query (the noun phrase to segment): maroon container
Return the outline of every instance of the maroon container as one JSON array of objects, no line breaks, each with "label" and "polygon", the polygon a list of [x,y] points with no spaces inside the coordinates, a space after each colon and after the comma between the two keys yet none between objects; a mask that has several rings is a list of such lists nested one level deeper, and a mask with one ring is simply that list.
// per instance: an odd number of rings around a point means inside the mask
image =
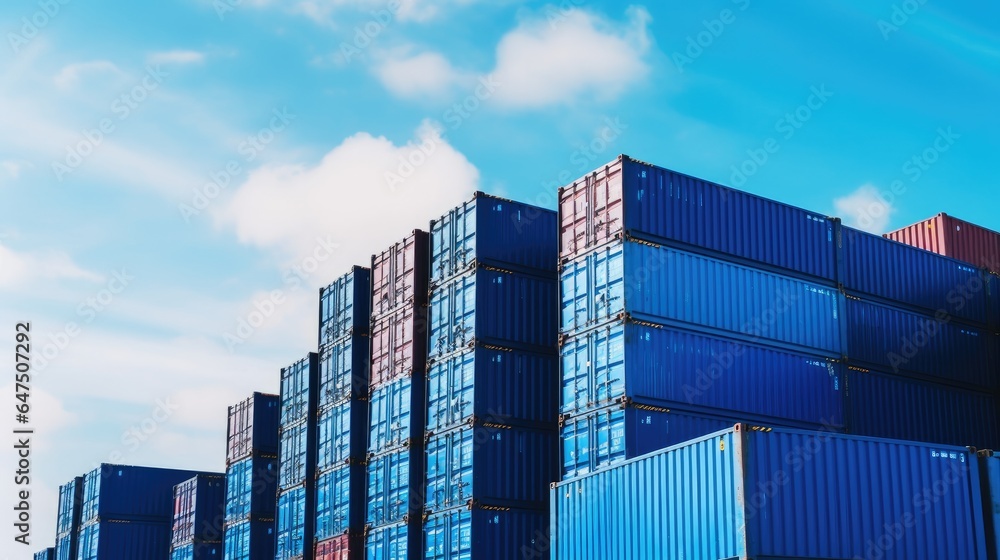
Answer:
[{"label": "maroon container", "polygon": [[316,545],[315,560],[359,560],[364,558],[364,551],[362,547],[362,539],[354,535],[345,534],[317,543]]},{"label": "maroon container", "polygon": [[227,442],[227,466],[258,453],[270,455],[277,455],[279,451],[278,425],[279,421],[279,399],[277,395],[255,393],[248,399],[229,407]]},{"label": "maroon container", "polygon": [[996,274],[1000,274],[1000,233],[982,227],[941,213],[934,217],[884,235],[887,238],[913,246],[970,263],[981,268],[985,268]]},{"label": "maroon container", "polygon": [[384,384],[395,380],[412,376],[416,372],[424,372],[426,368],[427,344],[427,332],[426,307],[415,308],[411,306],[406,306],[389,315],[374,319],[372,323],[370,389],[374,389]]},{"label": "maroon container", "polygon": [[623,163],[619,160],[559,190],[560,241],[560,258],[564,260],[571,259],[592,248],[598,247],[622,236],[623,227]]},{"label": "maroon container", "polygon": [[428,298],[429,240],[427,232],[415,229],[412,234],[383,252],[373,256],[371,269],[372,283],[372,317],[380,317],[394,312],[404,307],[425,306]]}]

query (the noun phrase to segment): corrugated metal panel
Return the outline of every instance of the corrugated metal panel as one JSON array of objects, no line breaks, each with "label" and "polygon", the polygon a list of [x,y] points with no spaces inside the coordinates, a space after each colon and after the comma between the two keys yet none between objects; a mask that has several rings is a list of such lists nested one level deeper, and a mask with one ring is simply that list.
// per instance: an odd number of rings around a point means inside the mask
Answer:
[{"label": "corrugated metal panel", "polygon": [[310,352],[306,357],[281,370],[281,389],[280,398],[281,402],[280,421],[281,426],[285,426],[313,416],[317,406],[318,386],[318,355]]},{"label": "corrugated metal panel", "polygon": [[739,413],[760,418],[778,418],[817,425],[843,426],[843,396],[840,389],[844,366],[822,358],[736,342],[671,328],[620,321],[565,339],[562,346],[562,413],[573,414],[609,405],[626,398],[667,407],[721,414]]},{"label": "corrugated metal panel", "polygon": [[548,513],[544,510],[462,508],[433,513],[428,516],[425,531],[426,537],[423,560],[506,560],[524,558],[548,558]]},{"label": "corrugated metal panel", "polygon": [[1000,559],[1000,455],[990,450],[984,450],[979,453],[979,461],[982,483],[982,497],[987,538],[987,559],[992,560]]},{"label": "corrugated metal panel", "polygon": [[57,517],[56,534],[64,534],[78,529],[81,522],[81,510],[82,506],[84,477],[76,477],[70,482],[59,487],[59,499],[57,511]]},{"label": "corrugated metal panel", "polygon": [[414,548],[415,552],[412,557],[409,553],[412,541],[420,538],[412,535],[407,523],[399,523],[391,525],[371,528],[365,534],[365,560],[409,560],[419,554],[419,548]]},{"label": "corrugated metal panel", "polygon": [[171,544],[177,546],[190,543],[196,540],[208,542],[221,542],[223,534],[225,513],[224,509],[226,476],[222,474],[198,475],[175,486],[173,490],[173,520],[171,534]]},{"label": "corrugated metal panel", "polygon": [[351,272],[340,277],[328,286],[320,289],[319,347],[356,334],[364,334],[368,333],[371,310],[371,269],[358,266],[353,266]]},{"label": "corrugated metal panel", "polygon": [[849,297],[846,309],[848,328],[847,356],[850,360],[861,365],[870,364],[874,369],[889,368],[889,372],[896,374],[911,372],[940,379],[945,382],[988,388],[996,387],[998,379],[989,366],[989,353],[990,345],[988,333],[984,330],[951,322],[946,316],[930,317]]},{"label": "corrugated metal panel", "polygon": [[543,508],[547,505],[549,484],[558,477],[557,456],[557,435],[555,431],[531,429],[489,424],[464,427],[429,436],[427,443],[427,485],[426,508],[433,511],[468,505],[472,503],[531,508]]},{"label": "corrugated metal panel", "polygon": [[309,422],[301,422],[294,425],[283,427],[281,437],[282,443],[278,484],[279,490],[297,486],[308,480],[315,467],[315,434]]},{"label": "corrugated metal panel", "polygon": [[544,352],[553,352],[557,342],[558,326],[555,310],[558,299],[558,284],[554,278],[548,279],[500,270],[480,267],[474,271],[455,278],[437,287],[432,291],[430,305],[430,329],[429,356],[437,357],[469,347],[476,341],[488,344]]},{"label": "corrugated metal panel", "polygon": [[381,453],[386,451],[400,449],[413,442],[422,441],[426,422],[425,418],[426,408],[426,384],[422,375],[416,379],[401,379],[382,386],[372,391],[370,399],[370,423],[368,435],[368,449],[370,453]]},{"label": "corrugated metal panel", "polygon": [[275,524],[273,519],[264,521],[246,521],[227,526],[224,547],[224,560],[274,560],[275,546]]},{"label": "corrugated metal panel", "polygon": [[992,394],[979,393],[931,383],[864,371],[851,370],[848,374],[847,392],[850,412],[849,429],[851,434],[993,449],[999,448],[996,399]]},{"label": "corrugated metal panel", "polygon": [[279,396],[253,392],[253,395],[248,399],[228,408],[227,455],[227,464],[242,460],[256,453],[276,455],[279,451]]},{"label": "corrugated metal panel", "polygon": [[202,472],[103,464],[86,475],[84,485],[84,497],[81,513],[81,523],[85,524],[99,516],[102,520],[161,521],[166,524],[168,545],[170,524],[173,514],[173,486]]},{"label": "corrugated metal panel", "polygon": [[439,431],[465,423],[474,417],[495,423],[526,425],[552,424],[556,421],[557,389],[555,381],[558,364],[557,358],[553,356],[499,348],[477,346],[471,350],[452,355],[432,363],[428,375],[428,407],[427,430]]},{"label": "corrugated metal panel", "polygon": [[836,279],[834,232],[834,219],[637,161],[625,156],[621,157],[560,191],[561,255],[564,259],[572,259],[589,250],[625,235],[657,242],[674,242],[832,281]]},{"label": "corrugated metal panel", "polygon": [[102,521],[82,527],[79,538],[80,546],[78,560],[169,560],[170,540],[170,522],[155,523],[131,521]]},{"label": "corrugated metal panel", "polygon": [[965,263],[861,231],[843,227],[842,236],[844,271],[844,286],[848,291],[879,297],[920,308],[929,313],[943,310],[955,316],[979,323],[987,322],[986,288],[979,270]]},{"label": "corrugated metal panel", "polygon": [[394,312],[403,307],[419,307],[427,303],[429,252],[429,236],[425,231],[415,230],[411,234],[382,253],[373,255],[371,271],[372,281],[372,300],[371,313],[375,318]]},{"label": "corrugated metal panel", "polygon": [[226,523],[234,523],[250,518],[274,518],[276,509],[276,498],[279,465],[276,457],[257,456],[230,465],[227,471],[226,496]]},{"label": "corrugated metal panel", "polygon": [[988,293],[988,300],[990,304],[990,321],[991,327],[994,332],[1000,333],[1000,276],[984,273],[987,279]]},{"label": "corrugated metal panel", "polygon": [[385,526],[400,522],[409,516],[418,520],[423,510],[425,487],[423,446],[369,457],[367,468],[367,491],[366,524],[371,527]]},{"label": "corrugated metal panel", "polygon": [[37,552],[34,555],[34,560],[54,560],[55,556],[55,548],[48,548]]},{"label": "corrugated metal panel", "polygon": [[838,305],[840,296],[835,290],[811,283],[672,249],[631,242],[615,244],[590,254],[583,259],[565,264],[561,274],[562,290],[562,332],[569,333],[588,329],[626,314],[638,319],[656,322],[673,321],[687,328],[721,330],[756,341],[761,339],[805,349],[824,351],[838,358],[841,352],[841,325]]},{"label": "corrugated metal panel", "polygon": [[932,218],[887,234],[888,238],[967,262],[1000,275],[1000,233],[982,227],[941,213]]},{"label": "corrugated metal panel", "polygon": [[316,518],[316,539],[322,541],[342,534],[348,531],[359,533],[363,531],[365,523],[365,498],[366,470],[364,464],[353,464],[344,466],[318,476],[316,490],[317,499]]},{"label": "corrugated metal panel", "polygon": [[438,284],[475,266],[477,262],[506,269],[523,271],[530,270],[546,271],[554,275],[558,266],[556,212],[478,192],[473,198],[431,223],[431,282]]},{"label": "corrugated metal panel", "polygon": [[55,556],[56,560],[77,560],[77,547],[79,531],[78,530],[56,536]]},{"label": "corrugated metal panel", "polygon": [[221,542],[212,543],[206,542],[201,542],[197,543],[190,543],[185,545],[171,547],[170,560],[222,560],[223,554],[223,546]]},{"label": "corrugated metal panel", "polygon": [[624,560],[656,558],[881,558],[886,560],[979,559],[985,555],[982,506],[979,500],[979,473],[968,449],[791,430],[749,431],[743,426],[555,486],[553,493],[554,559],[613,558]]},{"label": "corrugated metal panel", "polygon": [[358,334],[320,347],[320,353],[318,388],[318,409],[322,410],[351,398],[363,398],[367,396],[370,373],[370,337]]},{"label": "corrugated metal panel", "polygon": [[341,466],[351,459],[361,461],[367,456],[368,402],[358,400],[345,403],[331,408],[320,413],[317,422],[318,445],[317,450],[317,472],[321,473]]},{"label": "corrugated metal panel", "polygon": [[318,542],[316,546],[315,560],[362,560],[364,557],[363,538],[360,536],[345,534],[324,541]]},{"label": "corrugated metal panel", "polygon": [[278,506],[275,526],[276,530],[276,545],[275,560],[289,560],[311,556],[313,551],[311,533],[310,529],[312,516],[307,503],[308,499],[308,492],[304,486],[279,493],[277,500]]},{"label": "corrugated metal panel", "polygon": [[427,329],[426,308],[405,307],[392,314],[373,320],[371,342],[370,390],[392,381],[409,377],[426,371],[427,349]]}]

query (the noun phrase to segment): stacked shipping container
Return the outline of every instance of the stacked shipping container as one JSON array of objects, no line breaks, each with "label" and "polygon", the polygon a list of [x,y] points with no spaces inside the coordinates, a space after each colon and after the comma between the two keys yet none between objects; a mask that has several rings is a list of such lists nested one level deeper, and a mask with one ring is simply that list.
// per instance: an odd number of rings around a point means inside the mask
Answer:
[{"label": "stacked shipping container", "polygon": [[307,357],[281,370],[280,443],[276,528],[276,545],[275,560],[312,560],[314,551],[315,525],[315,502],[318,386],[319,356],[315,353],[309,353]]},{"label": "stacked shipping container", "polygon": [[548,484],[557,477],[557,248],[555,212],[478,193],[473,199],[431,223],[431,278],[428,391],[427,472],[424,560],[479,560],[517,557],[519,550],[544,537],[548,503]]},{"label": "stacked shipping container", "polygon": [[225,513],[224,560],[273,560],[275,549],[275,528],[279,441],[279,396],[255,393],[249,399],[229,407]]},{"label": "stacked shipping container", "polygon": [[226,477],[223,473],[211,475],[198,475],[174,487],[174,512],[171,536],[171,560],[221,560],[224,532]]},{"label": "stacked shipping container", "polygon": [[55,560],[55,548],[50,547],[40,551],[36,552],[33,556],[34,560]]},{"label": "stacked shipping container", "polygon": [[1000,274],[1000,233],[982,227],[941,213],[934,217],[886,234],[887,238],[932,252],[966,262],[987,270],[995,274]]},{"label": "stacked shipping container", "polygon": [[424,436],[426,403],[428,261],[428,233],[418,230],[383,252],[372,257],[371,354],[369,402],[370,410],[367,468],[365,555],[369,560],[394,560],[417,557],[421,548],[424,478]]},{"label": "stacked shipping container", "polygon": [[320,358],[318,386],[316,492],[314,556],[316,560],[361,560],[364,556],[361,541],[364,529],[367,440],[368,430],[368,387],[370,359],[369,330],[371,295],[370,269],[355,266],[352,271],[320,291]]},{"label": "stacked shipping container", "polygon": [[59,490],[59,501],[57,511],[56,537],[55,556],[56,560],[77,560],[78,540],[81,518],[84,484],[84,477],[75,477],[73,481],[61,486]]}]

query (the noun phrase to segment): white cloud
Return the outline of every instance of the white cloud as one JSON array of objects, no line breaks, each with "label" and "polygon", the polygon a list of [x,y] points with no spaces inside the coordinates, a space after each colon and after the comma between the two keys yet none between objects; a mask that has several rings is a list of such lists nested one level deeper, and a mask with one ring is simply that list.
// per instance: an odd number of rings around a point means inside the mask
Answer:
[{"label": "white cloud", "polygon": [[849,195],[836,199],[834,203],[837,214],[843,217],[844,223],[849,226],[876,234],[881,234],[886,232],[892,216],[897,210],[885,198],[880,195],[878,189],[869,183],[860,187]]},{"label": "white cloud", "polygon": [[125,75],[113,62],[105,60],[98,60],[86,62],[71,64],[64,67],[57,73],[53,79],[56,86],[63,90],[75,88],[81,81],[85,77],[91,75],[114,75],[117,79]]},{"label": "white cloud", "polygon": [[445,96],[456,86],[471,78],[454,69],[449,60],[439,53],[431,52],[411,54],[411,49],[405,48],[384,55],[374,71],[376,75],[388,90],[399,97],[408,98],[433,97],[438,98]]},{"label": "white cloud", "polygon": [[29,168],[34,166],[30,162],[9,160],[0,161],[0,169],[7,178],[12,179],[16,179],[19,177],[22,170],[27,167]]},{"label": "white cloud", "polygon": [[[292,12],[303,14],[321,24],[329,24],[334,21],[333,15],[350,10],[375,19],[372,13],[389,15],[389,19],[404,22],[410,21],[424,23],[432,20],[441,15],[443,8],[450,4],[461,6],[471,4],[479,0],[391,0],[387,2],[383,0],[302,0],[292,3]],[[250,4],[257,7],[288,6],[288,4],[277,0],[253,0]]]},{"label": "white cloud", "polygon": [[0,289],[19,287],[38,280],[79,279],[96,282],[102,280],[101,276],[81,268],[65,253],[57,251],[38,253],[20,253],[0,244]]},{"label": "white cloud", "polygon": [[188,50],[171,50],[173,51],[156,52],[151,54],[146,60],[151,64],[186,64],[199,63],[203,61],[205,57],[204,53]]}]

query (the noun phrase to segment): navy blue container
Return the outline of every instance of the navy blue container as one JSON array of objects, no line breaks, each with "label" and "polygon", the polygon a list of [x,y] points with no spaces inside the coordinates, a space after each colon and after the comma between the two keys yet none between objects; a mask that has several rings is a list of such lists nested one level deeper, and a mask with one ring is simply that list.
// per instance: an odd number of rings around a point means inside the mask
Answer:
[{"label": "navy blue container", "polygon": [[689,329],[741,337],[751,342],[765,342],[772,345],[839,358],[842,353],[840,295],[836,290],[817,284],[669,248],[633,242],[620,242],[593,252],[578,260],[564,263],[561,275],[562,334],[578,333],[623,316],[654,323],[673,324]]},{"label": "navy blue container", "polygon": [[169,560],[170,542],[170,521],[155,522],[141,521],[107,520],[85,524],[80,531],[78,560]]},{"label": "navy blue container", "polygon": [[370,372],[370,339],[368,335],[356,334],[320,347],[320,354],[317,409],[323,410],[352,398],[366,398],[368,391]]},{"label": "navy blue container", "polygon": [[988,300],[990,305],[991,329],[996,333],[1000,333],[1000,276],[988,273],[984,271],[983,274],[987,281]]},{"label": "navy blue container", "polygon": [[[211,474],[209,475],[198,475],[175,486],[173,491],[174,501],[174,509],[171,541],[172,547],[184,547],[193,543],[222,543],[224,534],[226,484],[226,476],[222,474]],[[203,554],[209,554],[210,551],[192,550],[199,558]]]},{"label": "navy blue container", "polygon": [[279,396],[254,392],[250,398],[228,408],[227,451],[227,465],[247,458],[255,454],[277,455],[279,451]]},{"label": "navy blue container", "polygon": [[81,523],[82,506],[84,489],[84,477],[80,476],[59,487],[59,501],[57,511],[57,521],[56,530],[57,538],[56,555],[62,552],[65,557],[75,559],[77,548],[77,541],[76,536]]},{"label": "navy blue container", "polygon": [[55,558],[58,560],[76,560],[78,544],[79,530],[74,531],[56,536]]},{"label": "navy blue container", "polygon": [[473,418],[499,424],[536,426],[556,423],[558,359],[554,356],[494,347],[477,346],[472,349],[435,360],[428,371],[428,407],[427,430],[437,432],[466,423]]},{"label": "navy blue container", "polygon": [[555,312],[558,299],[558,284],[555,278],[545,278],[491,268],[480,267],[475,270],[454,278],[432,289],[430,301],[430,333],[428,355],[432,358],[441,356],[470,347],[476,342],[545,353],[552,352],[556,345],[558,332],[558,318]]},{"label": "navy blue container", "polygon": [[986,533],[986,558],[993,560],[1000,558],[1000,455],[992,450],[983,450],[978,453],[978,462],[980,469],[981,491],[984,514],[984,522]]},{"label": "navy blue container", "polygon": [[247,520],[227,526],[224,547],[224,560],[274,560],[275,554],[275,523],[273,518],[264,520]]},{"label": "navy blue container", "polygon": [[315,506],[310,490],[303,486],[280,492],[277,499],[278,503],[277,515],[275,524],[276,530],[276,545],[275,560],[312,559],[314,550],[313,548],[315,520]]},{"label": "navy blue container", "polygon": [[732,260],[741,259],[757,267],[769,267],[835,282],[836,276],[835,219],[640,162],[624,155],[560,191],[560,243],[562,260],[573,259],[603,244],[625,237],[631,237],[661,244],[672,244]]},{"label": "navy blue container", "polygon": [[378,454],[393,450],[398,450],[422,441],[426,422],[426,384],[422,375],[417,378],[403,378],[378,387],[371,392],[370,403],[370,422],[368,440],[369,453]]},{"label": "navy blue container", "polygon": [[402,522],[383,526],[369,528],[365,534],[365,560],[406,560],[414,557],[421,550],[422,536],[419,530],[413,530],[411,523]]},{"label": "navy blue container", "polygon": [[227,470],[226,495],[226,523],[235,523],[250,519],[273,519],[276,511],[276,498],[279,466],[277,457],[256,456],[230,465]]},{"label": "navy blue container", "polygon": [[427,480],[426,509],[434,511],[475,504],[534,509],[544,509],[548,501],[549,485],[558,478],[557,431],[489,424],[468,426],[430,435],[426,443],[427,461]]},{"label": "navy blue container", "polygon": [[280,398],[281,402],[280,423],[282,427],[310,418],[314,418],[317,407],[318,387],[318,353],[309,353],[307,357],[281,370],[281,389]]},{"label": "navy blue container", "polygon": [[625,400],[636,400],[669,408],[721,415],[741,414],[744,418],[764,422],[778,417],[787,423],[801,423],[803,427],[827,424],[842,426],[844,421],[842,384],[844,365],[824,358],[709,336],[679,329],[643,323],[617,321],[564,340],[562,347],[562,414],[577,414]]},{"label": "navy blue container", "polygon": [[282,444],[278,485],[278,489],[285,489],[301,485],[314,475],[316,464],[316,447],[315,426],[313,422],[303,421],[293,425],[283,426],[281,436]]},{"label": "navy blue container", "polygon": [[966,263],[881,237],[847,227],[842,227],[842,251],[844,267],[843,283],[847,292],[864,297],[873,296],[897,305],[911,306],[922,312],[930,314],[943,310],[956,317],[982,325],[987,322],[987,287],[979,270]]},{"label": "navy blue container", "polygon": [[368,402],[357,400],[343,403],[320,412],[317,422],[318,443],[317,448],[317,472],[322,473],[342,466],[352,459],[361,463],[367,455],[368,413]]},{"label": "navy blue container", "polygon": [[86,475],[84,483],[84,497],[81,513],[81,524],[87,524],[95,519],[162,522],[167,528],[166,540],[169,548],[170,525],[173,515],[173,486],[200,474],[212,474],[190,471],[103,464]]},{"label": "navy blue container", "polygon": [[55,548],[47,548],[35,553],[33,557],[35,560],[55,560]]},{"label": "navy blue container", "polygon": [[424,560],[499,560],[541,558],[548,558],[549,542],[549,515],[547,510],[529,510],[506,508],[497,509],[473,507],[452,509],[429,514],[425,526]]},{"label": "navy blue container", "polygon": [[997,399],[993,394],[975,392],[917,380],[907,379],[865,370],[852,369],[848,372],[847,385],[849,408],[849,432],[857,435],[993,449],[1000,449],[998,430]]},{"label": "navy blue container", "polygon": [[170,553],[170,560],[222,560],[223,556],[223,546],[222,542],[198,542],[177,546],[173,546]]},{"label": "navy blue container", "polygon": [[370,456],[367,466],[367,500],[365,521],[368,527],[378,527],[393,524],[407,520],[416,522],[419,530],[419,518],[423,510],[425,487],[423,446],[416,446],[399,451]]},{"label": "navy blue container", "polygon": [[349,531],[353,534],[361,534],[365,528],[366,481],[366,469],[364,464],[357,463],[343,466],[318,476],[316,488],[316,507],[315,540],[319,542],[345,534]]},{"label": "navy blue container", "polygon": [[431,284],[439,284],[450,278],[464,273],[480,264],[510,270],[548,273],[554,275],[558,265],[557,214],[552,211],[478,192],[472,199],[453,209],[440,218],[431,222]]},{"label": "navy blue container", "polygon": [[956,385],[991,389],[997,386],[997,375],[990,368],[990,338],[985,330],[951,321],[944,314],[937,317],[916,314],[904,310],[848,297],[846,316],[848,330],[847,355],[852,364],[896,374],[916,375]]},{"label": "navy blue container", "polygon": [[319,333],[318,346],[320,347],[353,335],[362,335],[368,333],[371,310],[371,269],[358,266],[354,266],[350,272],[338,278],[328,286],[320,289],[319,322]]}]

